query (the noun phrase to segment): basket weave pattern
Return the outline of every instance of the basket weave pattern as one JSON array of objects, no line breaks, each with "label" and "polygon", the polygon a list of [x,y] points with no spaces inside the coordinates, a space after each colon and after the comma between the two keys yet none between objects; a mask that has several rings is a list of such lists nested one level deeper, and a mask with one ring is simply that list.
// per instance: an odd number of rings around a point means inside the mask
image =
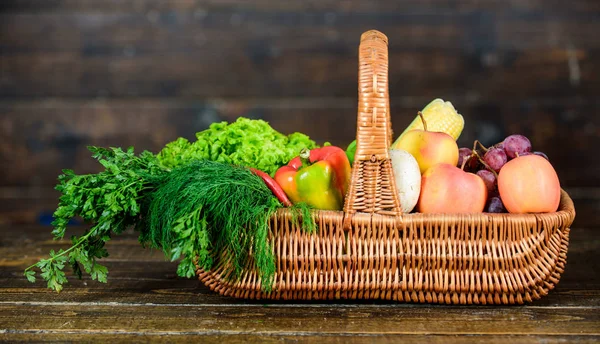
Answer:
[{"label": "basket weave pattern", "polygon": [[270,241],[276,261],[276,271],[270,293],[261,291],[261,282],[249,259],[241,279],[232,279],[233,269],[226,259],[221,259],[211,271],[197,270],[198,278],[213,290],[224,295],[249,299],[321,300],[344,299],[382,299],[406,302],[461,304],[508,304],[530,302],[545,295],[555,286],[564,270],[569,239],[569,228],[575,216],[574,204],[563,190],[559,209],[556,213],[538,214],[402,214],[399,203],[388,150],[392,140],[388,87],[388,66],[387,37],[375,30],[362,34],[359,50],[359,97],[357,127],[357,150],[349,189],[343,211],[313,211],[318,230],[310,235],[294,222],[290,209],[279,209],[270,220]]}]

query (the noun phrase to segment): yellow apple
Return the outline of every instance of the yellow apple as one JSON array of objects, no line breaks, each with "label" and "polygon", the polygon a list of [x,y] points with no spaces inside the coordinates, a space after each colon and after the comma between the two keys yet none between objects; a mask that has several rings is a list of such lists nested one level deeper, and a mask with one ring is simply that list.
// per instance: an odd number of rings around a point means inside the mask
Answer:
[{"label": "yellow apple", "polygon": [[420,170],[422,175],[428,169],[434,165],[441,163],[447,163],[456,166],[458,162],[459,153],[459,149],[457,144],[453,137],[443,132],[433,132],[419,129],[415,129],[405,133],[392,145],[392,149],[400,149],[408,152],[415,157],[419,165]]}]

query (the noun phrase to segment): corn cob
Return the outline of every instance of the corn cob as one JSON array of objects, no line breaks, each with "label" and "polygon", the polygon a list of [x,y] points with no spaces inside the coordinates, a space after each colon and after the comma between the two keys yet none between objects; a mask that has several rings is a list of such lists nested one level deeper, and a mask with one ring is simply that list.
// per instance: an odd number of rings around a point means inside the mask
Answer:
[{"label": "corn cob", "polygon": [[[429,103],[422,111],[424,117],[427,124],[427,131],[443,132],[448,134],[457,140],[461,133],[464,127],[464,117],[458,113],[451,102],[442,100],[438,98]],[[408,126],[396,141],[396,142],[408,131],[416,129],[424,129],[423,124],[418,114],[409,126]]]}]

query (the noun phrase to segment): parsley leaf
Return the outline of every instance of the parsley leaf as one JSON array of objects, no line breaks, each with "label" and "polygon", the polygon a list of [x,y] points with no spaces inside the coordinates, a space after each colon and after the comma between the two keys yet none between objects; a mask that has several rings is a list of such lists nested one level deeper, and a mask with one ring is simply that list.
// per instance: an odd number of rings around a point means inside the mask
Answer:
[{"label": "parsley leaf", "polygon": [[35,268],[39,269],[41,277],[47,282],[50,289],[60,292],[67,280],[64,270],[65,266],[69,265],[77,277],[81,278],[84,270],[94,280],[105,282],[108,272],[106,267],[97,263],[97,259],[107,257],[108,253],[104,247],[113,234],[118,234],[133,225],[137,226],[141,220],[142,205],[145,195],[151,190],[153,184],[168,171],[160,166],[155,155],[146,151],[136,156],[132,147],[124,151],[120,148],[88,147],[94,157],[106,169],[96,174],[77,175],[71,170],[63,170],[63,174],[59,176],[56,189],[62,193],[59,199],[59,204],[54,214],[53,229],[52,234],[56,240],[64,238],[70,220],[77,216],[92,225],[81,237],[71,236],[72,246],[64,251],[50,252],[50,256],[27,268],[24,273],[29,282],[35,282]]}]

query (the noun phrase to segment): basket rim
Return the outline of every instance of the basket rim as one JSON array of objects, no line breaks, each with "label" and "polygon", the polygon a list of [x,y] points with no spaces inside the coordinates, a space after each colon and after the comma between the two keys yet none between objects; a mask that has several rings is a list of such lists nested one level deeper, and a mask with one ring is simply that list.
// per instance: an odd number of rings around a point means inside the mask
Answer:
[{"label": "basket rim", "polygon": [[[374,213],[358,212],[348,214],[343,211],[313,209],[311,212],[313,216],[326,215],[343,218],[347,215],[359,218],[371,218],[374,220],[408,222],[430,222],[447,223],[465,221],[483,221],[487,222],[496,221],[513,222],[544,221],[556,222],[557,219],[564,218],[563,225],[570,226],[574,220],[576,214],[574,204],[571,198],[565,190],[561,188],[561,197],[558,210],[554,212],[542,213],[526,213],[522,214],[508,213],[489,213],[485,212],[477,213],[406,213],[396,216],[383,215]],[[280,216],[286,214],[291,215],[292,210],[289,208],[279,208],[272,216]]]}]

